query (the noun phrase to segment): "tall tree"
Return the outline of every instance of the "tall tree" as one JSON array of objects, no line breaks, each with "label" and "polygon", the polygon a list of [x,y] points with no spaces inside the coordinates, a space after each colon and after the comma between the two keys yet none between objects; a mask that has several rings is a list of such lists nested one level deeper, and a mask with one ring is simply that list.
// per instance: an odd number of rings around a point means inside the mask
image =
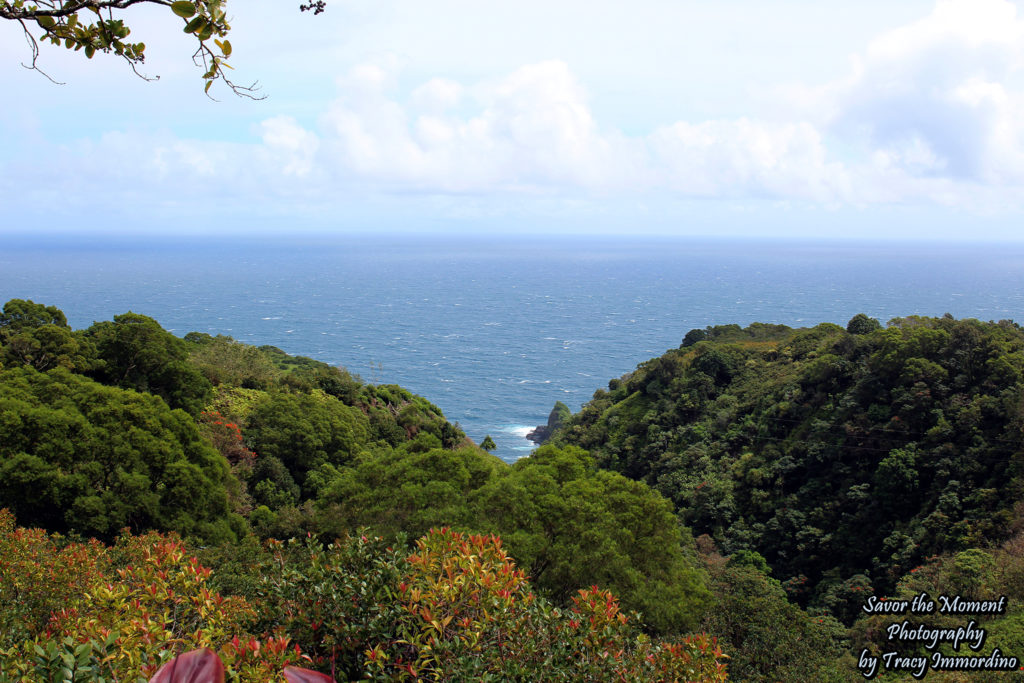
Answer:
[{"label": "tall tree", "polygon": [[164,330],[157,321],[147,316],[129,312],[116,316],[113,320],[96,323],[86,330],[86,337],[96,345],[101,364],[95,371],[96,378],[105,383],[159,395],[173,408],[181,408],[195,416],[201,411],[212,389],[209,381],[196,369],[187,363],[189,352],[187,344],[181,339]]}]

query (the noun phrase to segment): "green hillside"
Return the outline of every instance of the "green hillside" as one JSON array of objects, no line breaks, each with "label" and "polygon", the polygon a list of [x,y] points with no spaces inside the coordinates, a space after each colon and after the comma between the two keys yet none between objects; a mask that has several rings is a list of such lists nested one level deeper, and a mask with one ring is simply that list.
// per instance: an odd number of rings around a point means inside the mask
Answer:
[{"label": "green hillside", "polygon": [[575,445],[589,450],[600,466],[644,482],[671,500],[681,520],[697,535],[707,534],[725,555],[748,549],[760,553],[794,599],[849,620],[858,602],[853,587],[869,587],[882,593],[892,590],[900,577],[932,555],[997,544],[1012,535],[1020,519],[1024,382],[1024,333],[1015,323],[914,317],[893,319],[886,327],[859,315],[845,328],[826,323],[806,330],[758,324],[742,329],[734,325],[690,331],[679,348],[642,364],[633,372],[612,382],[558,429],[548,442]]},{"label": "green hillside", "polygon": [[[1024,517],[1020,508],[1024,333],[1014,323],[908,317],[882,325],[858,315],[845,330],[831,323],[797,331],[780,325],[722,326],[690,331],[681,346],[613,381],[576,415],[557,404],[540,433],[549,443],[510,466],[474,444],[429,401],[397,386],[367,384],[342,368],[209,334],[172,335],[147,316],[129,313],[73,331],[57,308],[15,299],[0,313],[0,510],[0,636],[0,680],[138,680],[184,648],[210,647],[224,661],[233,680],[270,680],[288,662],[309,665],[340,680],[457,680],[518,670],[517,680],[554,680],[854,681],[858,654],[893,648],[884,632],[899,616],[862,613],[867,598],[909,599],[917,595],[1007,596],[1006,612],[978,617],[989,635],[984,652],[1024,653]],[[961,625],[958,616],[934,615],[921,619],[940,628]],[[932,672],[934,681],[962,680],[953,673]],[[899,651],[920,656],[922,647],[903,642]],[[82,665],[67,679],[68,656]]]}]

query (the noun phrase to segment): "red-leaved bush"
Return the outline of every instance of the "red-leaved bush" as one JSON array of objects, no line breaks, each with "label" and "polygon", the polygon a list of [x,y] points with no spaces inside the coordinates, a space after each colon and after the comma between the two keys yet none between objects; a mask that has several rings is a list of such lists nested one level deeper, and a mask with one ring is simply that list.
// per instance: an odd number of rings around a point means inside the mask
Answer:
[{"label": "red-leaved bush", "polygon": [[[68,544],[43,532],[15,528],[12,516],[0,510],[0,613],[7,628],[0,636],[0,683],[31,681],[169,683],[269,682],[312,683],[340,680],[416,681],[533,680],[558,681],[686,681],[716,683],[727,680],[724,654],[713,638],[698,634],[673,642],[653,642],[639,631],[637,618],[622,613],[615,595],[597,587],[581,590],[568,609],[558,609],[532,592],[528,579],[503,550],[500,538],[435,529],[417,541],[415,552],[406,557],[377,540],[355,535],[326,547],[312,540],[265,546],[247,572],[248,597],[222,595],[211,587],[212,570],[200,563],[177,537],[159,534],[125,535],[109,549],[98,543]],[[50,567],[56,562],[74,562],[74,566]]]}]

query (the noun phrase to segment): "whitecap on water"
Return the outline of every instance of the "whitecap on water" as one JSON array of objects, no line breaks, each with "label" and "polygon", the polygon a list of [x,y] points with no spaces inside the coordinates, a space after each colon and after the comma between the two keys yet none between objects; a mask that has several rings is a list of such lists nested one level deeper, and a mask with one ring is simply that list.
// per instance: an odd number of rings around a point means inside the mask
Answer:
[{"label": "whitecap on water", "polygon": [[[525,439],[527,434],[534,430],[536,426],[523,425],[519,424],[511,424],[499,427],[499,430],[503,433],[513,435],[523,439]],[[525,446],[521,447],[514,447],[517,448],[525,448]]]}]

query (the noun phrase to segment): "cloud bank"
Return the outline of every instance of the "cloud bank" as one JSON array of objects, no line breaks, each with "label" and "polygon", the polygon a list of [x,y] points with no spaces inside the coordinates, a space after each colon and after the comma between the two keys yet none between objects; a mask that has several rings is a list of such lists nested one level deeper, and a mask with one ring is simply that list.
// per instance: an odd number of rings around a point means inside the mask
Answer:
[{"label": "cloud bank", "polygon": [[[231,142],[179,138],[169,133],[117,132],[50,150],[49,192],[72,190],[84,194],[129,183],[133,191],[187,195],[215,185],[220,196],[329,205],[338,197],[364,194],[523,198],[770,200],[831,207],[922,203],[984,212],[1020,210],[1024,179],[1024,22],[1008,0],[943,0],[923,19],[878,36],[851,58],[849,70],[827,83],[779,87],[776,105],[786,116],[669,121],[645,133],[628,134],[598,120],[586,87],[566,61],[555,59],[528,64],[492,78],[464,83],[440,75],[409,85],[396,59],[385,58],[355,66],[336,79],[334,99],[302,122],[293,115],[274,115],[251,126],[249,139]],[[27,157],[14,157],[4,163],[4,173],[30,177],[44,175]]]}]

